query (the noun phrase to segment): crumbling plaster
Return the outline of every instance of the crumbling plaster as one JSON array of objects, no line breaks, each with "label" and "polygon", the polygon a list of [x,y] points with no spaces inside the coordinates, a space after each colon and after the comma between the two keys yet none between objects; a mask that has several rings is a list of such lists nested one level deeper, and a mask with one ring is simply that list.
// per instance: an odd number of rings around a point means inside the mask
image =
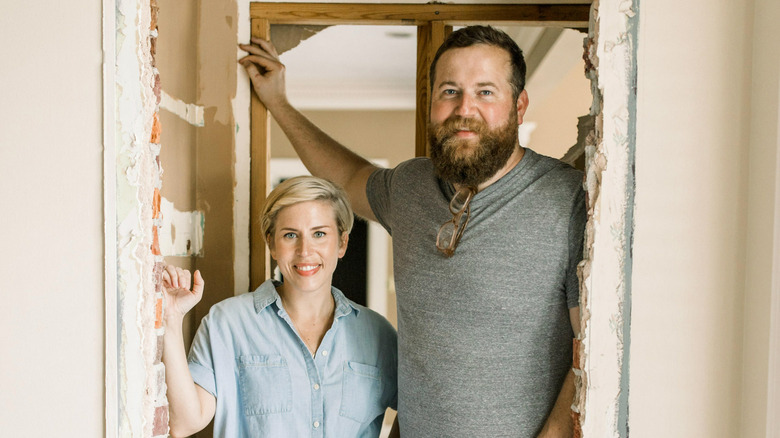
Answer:
[{"label": "crumbling plaster", "polygon": [[628,379],[631,267],[631,250],[633,226],[634,191],[633,170],[636,114],[635,83],[636,67],[635,56],[637,3],[629,1],[596,0],[593,5],[589,40],[587,46],[588,64],[587,73],[591,78],[594,97],[591,114],[595,116],[595,131],[586,142],[586,187],[588,198],[588,223],[586,228],[584,261],[579,266],[580,284],[581,334],[575,342],[575,375],[578,388],[573,410],[578,414],[581,428],[576,432],[586,437],[624,437],[628,435]]},{"label": "crumbling plaster", "polygon": [[[107,426],[107,433],[122,436],[154,437],[167,434],[167,401],[165,397],[164,368],[160,362],[163,306],[159,285],[162,262],[158,240],[161,174],[158,158],[160,150],[160,126],[157,112],[159,101],[159,76],[154,64],[154,45],[156,37],[156,0],[118,0],[115,4],[114,68],[110,76],[114,81],[114,137],[116,167],[112,173],[117,177],[114,198],[106,201],[114,203],[116,214],[116,300],[118,320],[116,327],[118,343],[116,370],[117,374],[116,391],[119,417]],[[115,342],[110,333],[106,342]],[[107,385],[113,383],[107,375]],[[107,400],[109,410],[113,404]]]}]

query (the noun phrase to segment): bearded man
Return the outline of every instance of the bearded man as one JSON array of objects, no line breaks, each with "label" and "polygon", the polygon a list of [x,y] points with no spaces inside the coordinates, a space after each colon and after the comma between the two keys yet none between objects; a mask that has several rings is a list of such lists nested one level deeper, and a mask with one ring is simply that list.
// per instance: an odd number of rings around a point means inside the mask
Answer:
[{"label": "bearded man", "polygon": [[287,103],[281,63],[271,43],[254,39],[252,45],[240,45],[250,54],[238,61],[246,68],[258,96],[273,115],[312,174],[332,180],[346,189],[357,214],[380,222],[393,238],[393,254],[398,310],[398,420],[403,437],[563,437],[572,435],[570,408],[574,391],[571,357],[572,339],[579,331],[579,292],[576,267],[581,258],[586,215],[581,173],[555,159],[540,155],[519,145],[517,131],[528,105],[522,52],[508,35],[490,27],[470,26],[451,33],[438,51],[431,65],[430,158],[414,158],[391,169],[379,169],[327,136]]}]

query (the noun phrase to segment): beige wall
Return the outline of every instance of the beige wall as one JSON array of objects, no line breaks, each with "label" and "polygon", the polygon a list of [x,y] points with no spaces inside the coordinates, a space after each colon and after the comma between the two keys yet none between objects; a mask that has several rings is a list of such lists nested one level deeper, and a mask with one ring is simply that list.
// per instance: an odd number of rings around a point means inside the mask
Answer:
[{"label": "beige wall", "polygon": [[[162,2],[158,20],[159,35],[157,40],[156,53],[157,66],[159,70],[162,90],[173,98],[188,104],[196,103],[197,81],[197,30],[198,4],[194,2]],[[196,142],[199,128],[169,111],[162,109],[159,114],[162,127],[160,161],[163,169],[161,195],[173,203],[178,211],[196,211]],[[192,257],[166,257],[166,263],[173,264],[189,270],[197,269],[196,262]],[[184,333],[193,333],[197,326],[194,320],[194,313],[190,312],[184,320]],[[189,347],[191,340],[189,336],[185,336],[185,346]]]},{"label": "beige wall", "polygon": [[[353,149],[364,157],[369,159],[382,158],[387,159],[389,166],[394,166],[404,160],[414,157],[415,131],[415,111],[364,111],[314,111],[302,111],[312,122],[339,142]],[[272,120],[271,152],[273,158],[298,158],[294,150],[276,122]]]},{"label": "beige wall", "polygon": [[[780,20],[780,2],[773,0],[756,0],[753,13],[751,90],[750,123],[750,148],[748,152],[747,220],[745,312],[743,339],[742,437],[780,437],[780,394],[768,392],[772,380],[776,386],[780,380],[780,362],[770,363],[770,316],[773,276],[780,275],[779,254],[773,254],[778,241],[777,222],[778,158],[780,151],[780,41],[775,27]],[[780,341],[779,320],[775,320],[775,349]],[[775,412],[774,425],[767,425],[767,412]],[[767,396],[774,397],[774,406],[767,406]],[[775,351],[776,362],[780,351]]]},{"label": "beige wall", "polygon": [[[769,31],[770,18],[754,34],[752,1],[731,3],[654,1],[641,3],[639,29],[636,170],[636,226],[634,239],[629,418],[631,437],[765,437],[766,369],[770,264],[771,249],[761,242],[771,241],[771,226],[765,222],[773,210],[777,142],[777,57],[769,65],[755,61],[778,48],[777,36]],[[777,2],[757,1],[756,16],[769,12],[777,21]],[[762,124],[773,124],[775,145],[760,142],[755,134],[768,131]]]},{"label": "beige wall", "polygon": [[0,269],[0,355],[0,435],[9,437],[104,436],[104,361],[103,186],[101,47],[101,0],[78,0],[71,2],[4,2],[0,16],[0,43],[3,61],[0,70],[0,124]]}]

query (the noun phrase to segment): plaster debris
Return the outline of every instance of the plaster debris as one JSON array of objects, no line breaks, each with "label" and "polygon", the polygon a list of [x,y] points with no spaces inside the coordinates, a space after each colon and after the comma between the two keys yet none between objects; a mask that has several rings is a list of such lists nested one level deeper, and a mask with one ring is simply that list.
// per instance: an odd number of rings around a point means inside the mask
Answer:
[{"label": "plaster debris", "polygon": [[632,0],[596,0],[592,7],[591,28],[586,46],[587,76],[591,78],[594,98],[590,113],[595,115],[594,131],[585,139],[586,169],[585,185],[587,190],[589,219],[586,227],[584,260],[579,266],[581,302],[581,327],[579,355],[574,365],[577,387],[574,410],[579,416],[575,436],[616,438],[627,436],[627,408],[630,299],[630,249],[633,215],[633,150],[635,114],[635,92],[631,85],[636,74],[635,31],[632,18],[636,15]]},{"label": "plaster debris", "polygon": [[182,119],[195,126],[204,126],[205,122],[204,115],[204,107],[199,105],[192,104],[188,104],[171,96],[162,90],[161,94],[160,107],[176,115]]}]

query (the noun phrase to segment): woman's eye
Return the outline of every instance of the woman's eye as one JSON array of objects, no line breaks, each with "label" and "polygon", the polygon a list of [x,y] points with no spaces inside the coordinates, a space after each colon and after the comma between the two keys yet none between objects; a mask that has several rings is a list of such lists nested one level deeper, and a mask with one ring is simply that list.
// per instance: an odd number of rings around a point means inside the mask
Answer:
[{"label": "woman's eye", "polygon": [[288,232],[283,235],[283,238],[288,239],[293,239],[298,236],[296,234],[292,232]]},{"label": "woman's eye", "polygon": [[443,91],[443,94],[448,95],[453,95],[457,93],[456,90],[451,89],[447,89]]}]

